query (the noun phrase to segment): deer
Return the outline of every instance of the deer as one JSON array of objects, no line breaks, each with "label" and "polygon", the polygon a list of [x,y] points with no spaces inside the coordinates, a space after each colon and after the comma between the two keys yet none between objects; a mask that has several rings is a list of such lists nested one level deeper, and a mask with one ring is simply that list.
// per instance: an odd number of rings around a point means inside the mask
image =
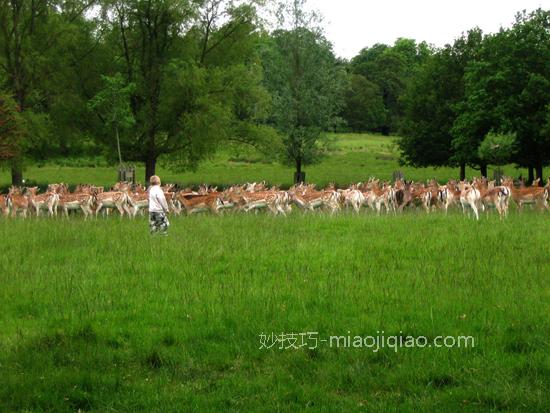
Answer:
[{"label": "deer", "polygon": [[93,214],[92,207],[94,201],[94,197],[90,192],[70,193],[66,184],[55,184],[55,191],[58,195],[58,201],[56,209],[60,207],[63,211],[65,217],[68,218],[68,213],[70,209],[76,211],[81,210],[84,214],[85,219],[86,219]]},{"label": "deer", "polygon": [[507,215],[508,207],[508,202],[511,192],[509,188],[505,186],[498,186],[491,189],[486,190],[480,197],[480,199],[482,210],[487,211],[489,207],[495,207],[501,219]]},{"label": "deer", "polygon": [[413,182],[407,182],[398,180],[400,181],[396,181],[395,188],[395,200],[398,212],[403,212],[404,208],[412,204],[414,200],[413,193],[411,189]]},{"label": "deer", "polygon": [[379,180],[370,177],[368,183],[359,183],[356,187],[363,195],[363,204],[380,214],[382,205],[384,205],[388,214],[391,210],[395,211],[395,192],[389,183],[384,182],[381,189],[379,185]]},{"label": "deer", "polygon": [[36,216],[39,217],[41,210],[47,210],[50,217],[56,215],[57,215],[57,205],[59,201],[59,195],[53,191],[50,191],[43,194],[37,195],[38,187],[31,187],[26,189],[27,196],[36,213]]},{"label": "deer", "polygon": [[429,182],[423,198],[424,206],[425,210],[429,213],[431,211],[436,209],[441,206],[439,195],[440,188],[438,183],[434,179]]},{"label": "deer", "polygon": [[460,191],[460,201],[462,208],[464,214],[466,210],[466,206],[470,206],[477,220],[479,220],[478,205],[481,197],[479,189],[477,188],[478,184],[475,180],[471,185],[465,181],[461,181],[459,185]]},{"label": "deer", "polygon": [[289,197],[292,202],[304,211],[314,211],[323,207],[330,209],[332,214],[336,213],[340,208],[340,194],[334,189],[319,191],[315,189],[315,185],[310,184],[308,185],[300,184],[291,188],[288,192]]},{"label": "deer", "polygon": [[199,195],[189,194],[179,193],[177,195],[177,199],[182,206],[182,207],[186,212],[188,216],[195,213],[209,211],[217,215],[223,204],[220,193],[211,193]]},{"label": "deer", "polygon": [[358,189],[356,185],[352,185],[351,187],[345,190],[338,192],[342,200],[344,205],[348,205],[352,207],[354,211],[358,214],[362,206],[362,205],[366,203],[366,198],[364,194]]},{"label": "deer", "polygon": [[18,212],[21,211],[23,218],[26,218],[28,212],[29,204],[29,200],[27,196],[22,194],[22,191],[20,187],[11,186],[7,198],[7,204],[11,212],[12,217],[16,217]]},{"label": "deer", "polygon": [[129,207],[130,202],[128,194],[124,191],[119,191],[99,192],[93,191],[93,203],[95,207],[95,214],[96,218],[101,210],[104,208],[117,209],[122,217],[124,216],[125,212],[130,216],[131,214]]},{"label": "deer", "polygon": [[281,214],[286,216],[286,213],[282,205],[280,195],[277,190],[250,191],[246,190],[241,195],[243,202],[242,210],[246,212],[267,208],[275,215]]},{"label": "deer", "polygon": [[132,190],[127,190],[128,200],[128,208],[130,212],[130,216],[134,219],[140,211],[144,211],[148,208],[149,202],[148,197],[148,193],[145,188],[139,185]]},{"label": "deer", "polygon": [[8,197],[5,195],[0,194],[0,210],[1,214],[5,217],[7,217],[9,214]]},{"label": "deer", "polygon": [[548,196],[548,188],[536,186],[515,188],[512,178],[505,178],[503,181],[505,186],[509,188],[511,192],[511,196],[518,208],[518,213],[522,213],[523,205],[528,204],[539,206],[541,210],[545,209],[549,209]]}]

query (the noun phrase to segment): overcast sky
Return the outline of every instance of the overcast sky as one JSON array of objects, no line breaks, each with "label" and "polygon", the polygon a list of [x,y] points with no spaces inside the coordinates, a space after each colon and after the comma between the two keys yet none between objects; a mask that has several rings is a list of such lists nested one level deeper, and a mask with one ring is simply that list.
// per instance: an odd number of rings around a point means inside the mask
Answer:
[{"label": "overcast sky", "polygon": [[398,37],[405,37],[427,42],[439,46],[450,43],[463,32],[478,25],[485,32],[495,32],[502,26],[507,27],[511,25],[517,12],[524,9],[530,11],[540,7],[546,9],[550,8],[550,0],[309,0],[309,6],[321,12],[324,18],[323,24],[328,39],[332,41],[336,54],[341,57],[350,58],[356,55],[362,48],[378,43],[392,44]]}]

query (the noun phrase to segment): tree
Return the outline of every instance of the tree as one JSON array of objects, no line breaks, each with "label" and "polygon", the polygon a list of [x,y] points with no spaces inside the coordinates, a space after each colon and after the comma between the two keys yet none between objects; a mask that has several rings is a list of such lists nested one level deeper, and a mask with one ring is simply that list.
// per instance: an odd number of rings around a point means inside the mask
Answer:
[{"label": "tree", "polygon": [[167,156],[174,167],[180,168],[195,167],[199,161],[213,152],[222,142],[233,139],[253,143],[265,130],[261,125],[261,119],[265,114],[267,96],[261,88],[261,69],[255,56],[257,34],[256,1],[204,0],[199,1],[165,0],[154,1],[140,0],[113,1],[104,1],[103,15],[109,19],[122,64],[118,69],[125,74],[127,83],[135,83],[135,89],[130,98],[130,104],[136,123],[131,134],[132,138],[121,145],[129,160],[145,162],[145,180],[155,173],[156,163],[160,156]]},{"label": "tree", "polygon": [[344,96],[345,102],[342,113],[343,118],[347,121],[349,127],[354,131],[361,131],[359,132],[372,131],[381,132],[387,122],[387,111],[385,107],[381,91],[378,85],[370,81],[361,75],[354,74],[350,74],[347,87]]},{"label": "tree", "polygon": [[401,162],[418,167],[435,166],[460,165],[460,178],[465,179],[465,160],[456,153],[452,146],[453,138],[452,130],[457,117],[457,107],[462,101],[464,97],[464,74],[469,63],[475,58],[482,37],[481,31],[474,29],[457,39],[452,46],[448,45],[424,59],[424,63],[417,66],[414,73],[400,101],[403,108],[403,119],[401,127],[401,137],[398,142],[401,152]]},{"label": "tree", "polygon": [[0,160],[4,161],[8,160],[12,160],[18,157],[20,150],[20,141],[24,133],[24,122],[19,112],[19,109],[12,97],[5,93],[0,93]]},{"label": "tree", "polygon": [[116,145],[119,161],[119,165],[123,165],[120,141],[120,132],[128,129],[136,123],[132,113],[130,105],[130,97],[135,89],[135,85],[131,83],[127,85],[121,73],[118,73],[114,76],[102,76],[104,83],[104,88],[91,99],[89,103],[91,109],[97,111],[107,127],[115,133]]},{"label": "tree", "polygon": [[501,97],[499,104],[500,110],[509,121],[509,130],[517,134],[518,142],[518,151],[515,157],[515,162],[534,171],[541,184],[544,180],[542,168],[550,163],[550,139],[543,131],[547,113],[546,109],[550,101],[550,10],[543,10],[539,9],[530,13],[523,12],[516,16],[516,21],[509,33],[509,45],[501,74],[505,76],[507,86],[506,91],[511,95]]},{"label": "tree", "polygon": [[[47,116],[33,113],[34,109],[40,102],[40,81],[44,78],[43,73],[44,54],[54,46],[66,27],[65,23],[73,21],[81,16],[95,2],[78,0],[56,1],[0,0],[0,65],[5,83],[5,87],[13,96],[23,117],[27,117],[39,130],[43,130],[47,125]],[[12,162],[12,183],[19,186],[22,181],[22,162],[25,151],[21,150]]]},{"label": "tree", "polygon": [[513,134],[498,134],[493,132],[489,132],[481,143],[478,149],[478,156],[489,164],[501,166],[510,161],[516,150],[516,136]]},{"label": "tree", "polygon": [[550,12],[539,10],[529,14],[525,13],[519,14],[513,27],[485,37],[478,58],[470,64],[465,76],[466,91],[465,98],[458,108],[459,115],[453,128],[454,133],[453,146],[456,154],[470,164],[480,166],[482,175],[486,176],[487,168],[477,149],[487,133],[492,130],[517,134],[518,148],[514,160],[518,165],[529,167],[529,181],[533,179],[535,170],[543,182],[542,167],[550,161],[550,141],[542,133],[550,92]]},{"label": "tree", "polygon": [[416,67],[424,62],[432,53],[431,48],[424,42],[417,44],[415,40],[411,39],[400,38],[391,46],[380,44],[376,44],[370,48],[365,48],[351,61],[350,68],[352,73],[360,75],[378,86],[381,92],[386,114],[386,118],[379,131],[386,135],[398,131],[403,114],[400,100]]},{"label": "tree", "polygon": [[284,162],[296,166],[295,181],[304,181],[303,166],[316,162],[326,151],[328,140],[322,132],[328,128],[339,112],[344,81],[344,72],[338,64],[330,44],[316,25],[318,20],[317,15],[305,12],[305,0],[294,0],[291,2],[282,4],[279,11],[280,22],[281,28],[275,31],[265,42],[262,55],[262,59],[265,69],[265,83],[273,98],[270,122],[283,136],[284,152],[281,157]]}]

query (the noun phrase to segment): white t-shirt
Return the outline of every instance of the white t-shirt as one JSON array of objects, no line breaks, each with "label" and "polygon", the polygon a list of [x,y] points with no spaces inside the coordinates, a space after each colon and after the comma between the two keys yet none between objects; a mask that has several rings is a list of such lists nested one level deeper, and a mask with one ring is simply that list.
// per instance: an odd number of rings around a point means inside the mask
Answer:
[{"label": "white t-shirt", "polygon": [[169,208],[164,194],[162,188],[158,185],[154,185],[149,188],[149,212],[168,212]]}]

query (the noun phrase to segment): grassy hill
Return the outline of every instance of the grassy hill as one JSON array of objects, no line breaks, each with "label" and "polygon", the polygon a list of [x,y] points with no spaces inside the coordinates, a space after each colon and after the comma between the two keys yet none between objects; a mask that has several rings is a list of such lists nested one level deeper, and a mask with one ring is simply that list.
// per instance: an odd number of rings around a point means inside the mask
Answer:
[{"label": "grassy hill", "polygon": [[[335,144],[330,154],[321,163],[305,167],[307,181],[323,186],[329,183],[345,186],[353,182],[366,181],[371,175],[387,181],[392,178],[393,171],[399,170],[404,171],[406,179],[425,181],[434,177],[442,182],[452,178],[458,178],[458,168],[419,168],[403,167],[398,164],[399,155],[394,138],[368,134],[334,134]],[[164,181],[192,185],[203,183],[224,185],[265,180],[270,183],[285,186],[292,185],[293,168],[283,166],[279,163],[265,162],[262,156],[249,148],[239,147],[231,147],[220,151],[211,159],[202,163],[196,172],[176,173],[160,165],[157,171]],[[87,183],[108,186],[116,181],[116,167],[66,166],[76,162],[63,159],[62,165],[49,163],[42,166],[29,166],[25,172],[26,181],[42,184],[54,182],[64,182],[72,184]],[[11,184],[9,170],[1,170],[0,175],[0,188]],[[504,171],[509,175],[516,177],[522,174],[526,176],[526,171],[509,166]],[[138,165],[137,178],[142,182],[144,174],[144,166]],[[467,177],[478,176],[478,171],[467,169]]]}]

